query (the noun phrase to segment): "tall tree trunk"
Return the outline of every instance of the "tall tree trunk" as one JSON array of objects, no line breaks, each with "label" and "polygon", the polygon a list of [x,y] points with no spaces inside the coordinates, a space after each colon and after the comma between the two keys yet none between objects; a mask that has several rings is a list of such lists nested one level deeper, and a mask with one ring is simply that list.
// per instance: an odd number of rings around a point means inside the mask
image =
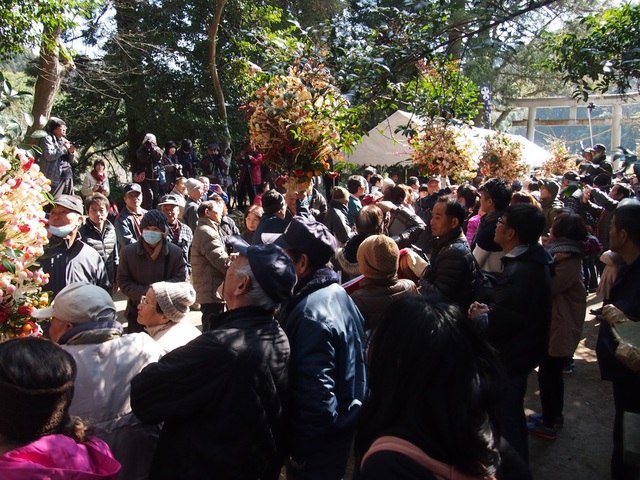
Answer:
[{"label": "tall tree trunk", "polygon": [[44,128],[47,120],[51,114],[53,104],[63,78],[67,74],[75,69],[75,63],[62,46],[61,33],[61,27],[50,30],[45,28],[42,38],[38,68],[38,74],[35,86],[32,113],[34,124],[29,128],[28,133]]},{"label": "tall tree trunk", "polygon": [[142,93],[145,89],[144,78],[139,71],[142,64],[142,53],[137,43],[139,37],[135,14],[131,13],[135,11],[135,0],[119,0],[115,3],[115,17],[118,33],[118,38],[113,47],[114,63],[118,65],[123,73],[120,83],[121,90],[119,94],[124,107],[124,115],[127,127],[126,133],[127,151],[126,162],[130,172],[134,173],[137,162],[136,152],[144,133],[140,132],[139,111],[135,99],[136,92]]},{"label": "tall tree trunk", "polygon": [[465,27],[468,13],[465,9],[465,0],[454,0],[452,7],[452,13],[450,21],[451,27],[448,36],[449,41],[448,43],[447,52],[454,60],[458,60],[462,58],[463,50],[462,40],[466,32]]},{"label": "tall tree trunk", "polygon": [[224,7],[228,0],[217,0],[214,16],[211,22],[207,27],[207,31],[209,36],[209,63],[214,91],[217,102],[217,106],[220,117],[223,122],[224,134],[224,138],[222,142],[222,151],[224,152],[229,146],[231,141],[231,137],[229,129],[225,98],[220,82],[216,62],[217,40],[217,35]]}]

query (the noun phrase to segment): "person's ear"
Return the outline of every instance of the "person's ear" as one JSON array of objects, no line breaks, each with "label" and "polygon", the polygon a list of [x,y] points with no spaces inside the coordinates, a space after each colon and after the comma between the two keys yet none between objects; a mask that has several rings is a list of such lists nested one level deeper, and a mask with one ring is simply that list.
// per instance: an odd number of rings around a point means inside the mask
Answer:
[{"label": "person's ear", "polygon": [[621,244],[625,244],[627,241],[629,237],[629,236],[628,232],[624,229],[622,229],[618,231],[618,240]]},{"label": "person's ear", "polygon": [[308,271],[310,271],[310,264],[308,255],[303,253],[298,260],[294,265],[298,278],[303,278]]},{"label": "person's ear", "polygon": [[244,276],[242,280],[238,283],[236,287],[236,291],[234,293],[235,296],[240,296],[245,294],[250,290],[251,284],[251,280],[249,276]]}]

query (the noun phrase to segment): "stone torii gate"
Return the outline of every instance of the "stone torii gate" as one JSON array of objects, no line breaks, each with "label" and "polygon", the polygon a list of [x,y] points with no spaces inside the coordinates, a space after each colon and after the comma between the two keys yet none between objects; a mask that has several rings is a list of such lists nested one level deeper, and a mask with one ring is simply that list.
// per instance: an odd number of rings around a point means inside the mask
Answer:
[{"label": "stone torii gate", "polygon": [[[526,126],[526,137],[533,142],[536,126],[589,126],[589,118],[577,118],[577,107],[587,108],[588,104],[580,99],[575,99],[567,96],[565,97],[523,98],[510,100],[509,103],[514,106],[528,109],[526,120],[512,121],[513,126]],[[596,95],[590,96],[588,102],[593,102],[599,107],[612,106],[612,118],[592,118],[591,122],[592,126],[600,125],[611,126],[612,131],[610,151],[620,145],[621,137],[621,125],[626,124],[636,124],[640,123],[638,118],[622,118],[622,105],[640,105],[640,94],[635,93],[622,96],[616,94]],[[569,119],[543,120],[536,119],[536,108],[549,108],[552,107],[569,107]]]}]

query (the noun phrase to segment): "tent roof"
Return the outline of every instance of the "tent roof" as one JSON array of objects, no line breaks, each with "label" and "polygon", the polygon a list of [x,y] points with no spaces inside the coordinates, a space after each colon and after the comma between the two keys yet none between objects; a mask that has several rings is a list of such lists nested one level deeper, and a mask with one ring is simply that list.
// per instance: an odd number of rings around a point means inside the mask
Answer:
[{"label": "tent roof", "polygon": [[[406,125],[410,123],[413,128],[425,123],[421,117],[399,110],[381,122],[364,136],[362,143],[355,148],[353,152],[345,156],[345,161],[365,166],[371,165],[388,167],[403,162],[409,165],[411,154],[411,149],[405,136],[400,131],[396,132],[400,125]],[[540,167],[546,159],[551,158],[551,154],[544,149],[520,135],[506,134],[523,145],[523,153],[525,161],[530,168]],[[480,149],[484,142],[484,138],[488,135],[495,135],[496,131],[473,127],[471,130],[472,140]]]}]

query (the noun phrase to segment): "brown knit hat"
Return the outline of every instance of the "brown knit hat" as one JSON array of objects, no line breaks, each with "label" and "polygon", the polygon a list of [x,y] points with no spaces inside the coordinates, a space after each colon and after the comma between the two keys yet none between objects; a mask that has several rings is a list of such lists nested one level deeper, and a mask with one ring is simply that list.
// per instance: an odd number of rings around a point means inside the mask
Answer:
[{"label": "brown knit hat", "polygon": [[397,244],[389,237],[385,235],[374,235],[365,239],[358,249],[357,255],[357,259],[361,273],[366,277],[376,279],[391,278],[396,275],[398,267],[399,257],[399,250]]},{"label": "brown knit hat", "polygon": [[168,319],[174,322],[178,322],[185,318],[190,309],[189,308],[195,301],[195,291],[189,282],[158,282],[151,285],[161,310]]}]

